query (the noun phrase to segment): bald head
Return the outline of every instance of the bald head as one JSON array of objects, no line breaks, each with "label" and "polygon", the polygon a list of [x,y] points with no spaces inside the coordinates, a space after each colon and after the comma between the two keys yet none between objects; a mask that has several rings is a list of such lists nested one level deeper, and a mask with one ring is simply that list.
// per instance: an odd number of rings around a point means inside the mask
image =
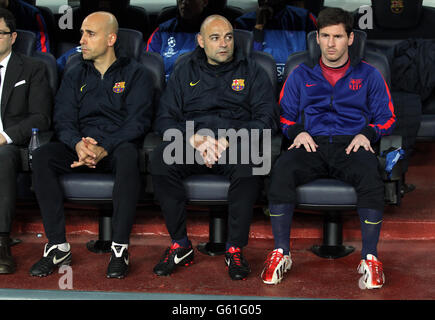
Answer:
[{"label": "bald head", "polygon": [[119,28],[118,23],[116,17],[112,14],[108,12],[103,11],[99,11],[91,14],[87,16],[83,22],[83,23],[88,22],[92,23],[93,24],[97,24],[108,34],[112,33],[117,34]]},{"label": "bald head", "polygon": [[85,18],[82,24],[81,29],[82,36],[80,42],[82,50],[82,55],[85,60],[102,61],[112,61],[115,55],[114,48],[117,39],[118,23],[114,15],[110,13],[99,11],[91,14]]},{"label": "bald head", "polygon": [[200,32],[197,37],[198,43],[201,48],[203,48],[206,55],[208,63],[215,65],[226,63],[232,60],[234,51],[233,27],[230,22],[225,18],[219,15],[211,15],[205,19],[201,26]]},{"label": "bald head", "polygon": [[201,35],[204,36],[204,35],[208,29],[211,23],[215,24],[216,21],[218,21],[225,24],[232,30],[233,28],[230,22],[224,17],[220,15],[210,15],[205,19],[201,25],[200,30]]}]

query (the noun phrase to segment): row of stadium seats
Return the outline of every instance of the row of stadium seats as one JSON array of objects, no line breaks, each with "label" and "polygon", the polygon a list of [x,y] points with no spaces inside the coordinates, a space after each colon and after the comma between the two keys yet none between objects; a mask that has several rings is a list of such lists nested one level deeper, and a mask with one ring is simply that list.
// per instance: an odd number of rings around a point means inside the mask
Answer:
[{"label": "row of stadium seats", "polygon": [[[356,209],[356,194],[354,188],[340,181],[332,179],[320,179],[298,188],[298,207],[325,211],[324,244],[313,249],[318,255],[330,258],[336,258],[350,253],[353,249],[342,245],[340,211]],[[61,181],[66,201],[96,204],[101,208],[99,241],[88,242],[88,248],[95,252],[104,252],[109,250],[111,242],[111,202],[114,179],[113,174],[85,173],[73,173],[62,175]],[[225,241],[227,195],[230,181],[223,176],[213,175],[194,175],[185,180],[186,191],[190,204],[210,205],[212,207],[210,221],[210,241],[199,248],[202,252],[213,255],[223,253]],[[156,109],[160,96],[165,87],[163,60],[157,53],[143,53],[143,36],[139,31],[121,28],[118,35],[117,55],[122,49],[124,54],[139,61],[150,71],[154,78],[154,104]],[[270,54],[252,50],[253,34],[247,31],[235,30],[236,45],[261,66],[276,89],[277,83],[275,62]],[[152,132],[146,136],[141,151],[140,161],[143,183],[143,188],[140,200],[146,202],[153,201],[148,164],[149,154],[162,139]],[[35,35],[21,30],[19,40],[15,45],[14,49],[43,60],[49,69],[49,80],[55,93],[57,87],[56,68],[52,55],[36,53],[30,49]],[[377,67],[383,74],[388,83],[390,78],[389,67],[385,56],[365,49],[365,32],[355,31],[357,36],[351,50]],[[402,180],[402,170],[399,165],[395,167],[395,171],[390,179],[384,176],[386,189],[385,198],[387,204],[400,204],[400,192]],[[315,32],[308,35],[308,50],[289,57],[286,67],[287,73],[299,63],[303,62],[311,55],[318,53]],[[27,158],[23,149],[23,170],[18,179],[18,198],[34,199],[30,190],[30,175],[25,165]],[[278,133],[272,140],[271,162],[277,158],[283,145],[283,137]],[[401,137],[386,137],[381,140],[380,151],[401,145]],[[69,58],[66,68],[72,68],[80,59],[80,53]],[[185,58],[181,56],[176,63],[180,63]],[[264,196],[261,203],[266,204]]]}]

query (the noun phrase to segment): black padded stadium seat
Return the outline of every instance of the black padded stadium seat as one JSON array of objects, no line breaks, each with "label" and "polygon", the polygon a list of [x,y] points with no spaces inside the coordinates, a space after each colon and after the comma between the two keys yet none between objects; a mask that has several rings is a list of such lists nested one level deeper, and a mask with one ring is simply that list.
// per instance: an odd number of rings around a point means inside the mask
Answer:
[{"label": "black padded stadium seat", "polygon": [[[349,246],[344,246],[342,242],[342,228],[341,213],[345,211],[356,209],[356,203],[357,197],[354,188],[348,184],[336,179],[318,179],[309,183],[302,185],[297,188],[297,208],[324,212],[323,239],[323,244],[314,246],[310,249],[320,257],[331,258],[338,258],[353,252],[354,248]],[[364,32],[355,30],[355,37],[353,45],[350,48],[351,55],[356,55],[361,57],[380,71],[388,85],[390,80],[388,60],[384,56],[378,53],[366,50],[365,45],[366,36]],[[288,58],[285,68],[285,79],[290,74],[292,70],[302,63],[317,59],[320,55],[320,49],[316,41],[316,31],[311,31],[307,37],[307,51],[295,53]],[[386,175],[383,176],[385,187],[385,203],[399,205],[400,203],[400,191],[402,180],[401,163],[398,163],[394,168],[391,179],[387,179]],[[381,139],[379,147],[379,153],[392,147],[401,147],[401,136],[388,136]]]},{"label": "black padded stadium seat", "polygon": [[[114,182],[114,175],[110,173],[70,173],[62,176],[61,181],[64,193],[65,199],[70,202],[88,203],[96,205],[100,208],[99,217],[99,233],[97,241],[91,241],[86,245],[90,251],[97,252],[110,252],[111,238],[112,193]],[[153,80],[154,104],[157,104],[161,93],[165,85],[163,60],[159,55],[152,53],[143,53],[143,38],[141,33],[135,30],[120,28],[118,35],[117,45],[114,50],[119,54],[122,50],[123,55],[134,58],[145,66]],[[77,64],[81,59],[81,54],[76,54],[70,57],[65,68],[67,70]],[[140,165],[140,172],[145,173],[146,169],[146,163],[145,152],[142,150],[139,157]],[[143,173],[142,178],[143,183],[141,193],[140,200],[146,200],[147,196],[145,189],[146,183],[146,177]]]},{"label": "black padded stadium seat", "polygon": [[[132,58],[139,62],[141,62],[143,51],[144,44],[142,40],[142,33],[136,30],[129,29],[125,28],[119,28],[118,33],[118,38],[115,44],[115,52],[117,56],[127,56]],[[81,53],[75,53],[69,57],[64,71],[65,72],[76,64],[80,62],[81,58]]]},{"label": "black padded stadium seat", "polygon": [[46,66],[48,80],[54,95],[57,91],[58,87],[58,77],[56,61],[55,57],[50,53],[40,52],[36,50],[36,38],[35,34],[29,31],[25,30],[17,30],[17,38],[13,46],[13,50],[22,54],[41,60]]},{"label": "black padded stadium seat", "polygon": [[[197,248],[202,252],[211,255],[223,254],[225,250],[227,223],[227,217],[228,191],[230,184],[229,180],[224,176],[209,174],[192,175],[184,180],[185,185],[188,203],[194,205],[205,205],[210,207],[209,242],[200,244]],[[251,32],[234,29],[235,46],[244,51],[246,55],[251,56],[264,70],[268,75],[275,91],[277,87],[276,71],[275,62],[271,55],[260,52],[252,52],[252,48],[253,36]],[[146,144],[147,153],[151,153],[157,144],[161,142],[161,138],[153,134],[147,136],[148,140]],[[272,158],[277,158],[281,142],[281,136],[274,138],[272,143],[278,147],[272,149]],[[190,52],[179,57],[175,64],[182,64],[190,54]]]},{"label": "black padded stadium seat", "polygon": [[58,36],[59,39],[63,39],[58,41],[57,58],[70,49],[78,45],[80,40],[80,29],[83,21],[90,13],[97,11],[106,11],[110,12],[116,16],[120,28],[132,29],[141,32],[143,38],[143,42],[147,40],[150,34],[150,25],[148,13],[144,8],[137,6],[131,5],[129,0],[106,1],[102,0],[80,0],[80,5],[77,7],[73,7],[73,30],[60,30]]},{"label": "black padded stadium seat", "polygon": [[[379,51],[385,54],[389,57],[390,63],[392,58],[392,49],[401,42],[408,39],[435,39],[435,8],[422,5],[424,0],[383,1],[372,1],[373,19],[373,29],[363,29],[367,34],[367,48],[374,50]],[[416,138],[435,139],[435,93],[430,96],[423,101],[417,93],[403,90],[395,90],[395,83],[393,78],[392,87],[392,96],[396,110],[396,114],[398,121],[394,134],[399,134],[403,136],[404,149],[409,153],[411,152]],[[355,28],[359,28],[359,20],[362,14],[355,11]]]},{"label": "black padded stadium seat", "polygon": [[317,17],[320,11],[323,9],[324,5],[324,0],[304,0],[304,8],[306,9],[312,13]]}]

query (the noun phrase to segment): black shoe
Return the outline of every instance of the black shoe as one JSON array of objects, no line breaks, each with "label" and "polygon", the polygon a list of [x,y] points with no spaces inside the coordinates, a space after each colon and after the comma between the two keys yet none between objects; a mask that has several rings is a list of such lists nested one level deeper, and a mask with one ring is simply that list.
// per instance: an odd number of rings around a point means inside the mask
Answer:
[{"label": "black shoe", "polygon": [[171,274],[178,265],[182,265],[187,266],[193,263],[194,255],[194,251],[192,247],[190,240],[188,248],[179,246],[177,243],[173,243],[171,247],[167,248],[162,258],[158,264],[154,267],[153,272],[160,276],[167,276]]},{"label": "black shoe", "polygon": [[225,254],[225,262],[228,267],[228,271],[230,276],[232,280],[243,280],[247,277],[250,272],[250,268],[247,261],[245,260],[243,256],[240,248],[236,247],[231,247]]},{"label": "black shoe", "polygon": [[35,276],[43,277],[48,275],[52,273],[54,269],[59,267],[63,265],[70,265],[72,258],[70,249],[68,244],[68,251],[66,252],[58,249],[58,245],[50,245],[46,244],[44,248],[44,253],[42,258],[30,268],[30,275]]},{"label": "black shoe", "polygon": [[107,271],[106,278],[119,278],[119,279],[123,278],[127,275],[129,268],[129,254],[127,248],[122,246],[116,245],[111,245],[111,256]]},{"label": "black shoe", "polygon": [[10,274],[15,272],[16,266],[16,265],[13,258],[11,254],[10,245],[10,240],[9,236],[1,236],[0,239],[0,274]]}]

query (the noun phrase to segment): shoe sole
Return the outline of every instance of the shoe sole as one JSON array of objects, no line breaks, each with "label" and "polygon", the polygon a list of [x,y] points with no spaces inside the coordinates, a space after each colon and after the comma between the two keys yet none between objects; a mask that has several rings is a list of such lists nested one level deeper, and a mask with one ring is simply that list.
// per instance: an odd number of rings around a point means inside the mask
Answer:
[{"label": "shoe sole", "polygon": [[106,278],[113,279],[121,279],[125,278],[128,274],[128,270],[125,274],[121,275],[110,275],[106,274]]}]

